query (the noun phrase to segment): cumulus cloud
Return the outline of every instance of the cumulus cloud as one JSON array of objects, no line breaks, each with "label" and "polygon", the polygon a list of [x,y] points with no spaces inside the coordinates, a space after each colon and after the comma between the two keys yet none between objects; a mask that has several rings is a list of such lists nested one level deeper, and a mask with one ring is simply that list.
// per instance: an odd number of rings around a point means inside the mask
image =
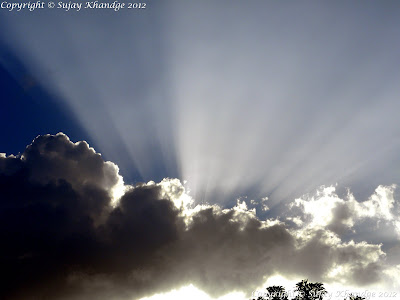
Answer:
[{"label": "cumulus cloud", "polygon": [[[330,271],[324,274],[327,280],[340,278],[344,282],[351,282],[360,285],[376,283],[385,274],[394,274],[400,265],[400,260],[398,255],[400,231],[398,225],[400,221],[400,216],[394,196],[395,186],[378,186],[373,195],[363,201],[357,201],[350,190],[345,198],[339,197],[334,186],[327,187],[323,186],[313,195],[307,195],[290,203],[287,220],[293,221],[296,234],[302,242],[310,245],[315,237],[314,232],[323,232],[323,240],[327,241],[328,235],[335,244],[336,257],[330,267]],[[384,246],[387,253],[382,250]]]},{"label": "cumulus cloud", "polygon": [[[359,285],[376,284],[394,277],[399,268],[385,264],[385,254],[380,245],[364,242],[344,241],[338,233],[342,231],[340,225],[351,227],[374,210],[379,218],[384,218],[377,210],[392,212],[394,205],[388,189],[380,190],[366,203],[345,202],[334,195],[332,190],[325,196],[331,199],[327,215],[321,219],[312,214],[308,206],[324,200],[296,200],[290,208],[299,215],[280,219],[259,220],[254,209],[249,209],[245,201],[238,200],[235,207],[228,209],[206,204],[196,206],[179,179],[165,179],[159,183],[151,182],[125,187],[116,165],[106,161],[85,142],[72,143],[64,134],[38,136],[20,156],[0,156],[0,188],[1,192],[0,235],[3,245],[0,249],[2,270],[6,277],[1,294],[6,299],[134,299],[186,285],[191,283],[214,297],[234,291],[250,292],[274,274],[334,282],[346,281]],[[354,208],[357,204],[365,210],[358,208],[358,214],[354,215]],[[397,219],[393,216],[384,220],[392,222]],[[298,226],[290,226],[290,220],[296,221]]]},{"label": "cumulus cloud", "polygon": [[[400,220],[399,206],[394,199],[394,193],[397,185],[385,186],[380,185],[370,197],[363,201],[357,201],[352,193],[348,191],[347,196],[343,198],[339,197],[334,186],[327,187],[323,186],[313,195],[307,195],[301,198],[295,199],[295,201],[289,204],[289,219],[304,229],[307,228],[325,228],[341,236],[361,236],[373,241],[379,232],[380,238],[385,235],[387,239],[398,240],[400,236],[400,232],[399,228]],[[374,234],[370,233],[374,230]]]}]

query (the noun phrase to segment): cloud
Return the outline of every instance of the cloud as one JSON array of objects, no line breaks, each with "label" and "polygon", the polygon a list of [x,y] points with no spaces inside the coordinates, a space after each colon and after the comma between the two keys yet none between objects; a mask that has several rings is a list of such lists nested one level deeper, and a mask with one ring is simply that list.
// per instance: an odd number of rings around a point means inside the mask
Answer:
[{"label": "cloud", "polygon": [[[234,291],[249,293],[274,274],[334,282],[346,281],[358,285],[378,284],[397,273],[399,268],[387,266],[384,261],[385,254],[379,245],[365,242],[343,241],[334,224],[355,224],[353,213],[336,207],[345,203],[330,192],[329,196],[336,201],[329,208],[332,216],[325,222],[312,216],[307,206],[317,201],[296,200],[291,208],[297,210],[300,227],[288,226],[290,220],[272,218],[260,221],[254,209],[249,209],[245,201],[238,200],[235,207],[228,209],[206,204],[196,206],[179,179],[165,179],[159,183],[152,182],[124,187],[116,165],[106,161],[85,142],[72,143],[65,134],[53,135],[38,136],[20,156],[0,156],[0,188],[1,192],[0,223],[0,237],[4,244],[0,249],[2,270],[6,277],[3,283],[2,297],[9,299],[35,299],[39,298],[62,299],[135,299],[191,284],[213,296],[219,296]],[[386,203],[389,210],[393,208],[390,194],[380,192],[367,203],[361,203],[367,212],[380,207],[376,201]],[[116,198],[115,188],[123,192]]]},{"label": "cloud", "polygon": [[[329,236],[336,246],[328,251],[333,253],[333,260],[330,266],[330,272],[323,274],[327,281],[340,279],[344,282],[359,285],[375,283],[385,274],[392,274],[396,272],[400,262],[398,254],[400,232],[398,228],[400,217],[398,206],[394,198],[395,185],[389,186],[378,186],[373,194],[367,200],[360,202],[356,200],[353,194],[349,191],[346,197],[342,199],[337,195],[335,186],[322,187],[313,195],[307,195],[294,201],[288,205],[289,209],[287,219],[294,223],[296,234],[309,248],[316,236],[312,233],[320,232],[319,246],[329,241]],[[382,250],[382,246],[386,249],[387,254]],[[327,250],[322,248],[320,253]],[[312,259],[318,259],[318,255]],[[326,258],[329,255],[322,255]]]},{"label": "cloud", "polygon": [[399,228],[400,220],[399,206],[394,199],[394,193],[397,185],[384,186],[380,185],[368,199],[360,202],[356,200],[353,194],[349,190],[345,198],[339,197],[334,186],[327,187],[323,186],[313,195],[307,195],[297,199],[288,205],[291,212],[288,218],[293,221],[297,218],[300,226],[304,228],[322,228],[327,229],[341,236],[352,236],[368,234],[370,237],[362,236],[372,241],[376,234],[371,236],[370,232],[374,231],[379,234],[387,237],[387,239],[397,240],[400,236],[400,232]]}]

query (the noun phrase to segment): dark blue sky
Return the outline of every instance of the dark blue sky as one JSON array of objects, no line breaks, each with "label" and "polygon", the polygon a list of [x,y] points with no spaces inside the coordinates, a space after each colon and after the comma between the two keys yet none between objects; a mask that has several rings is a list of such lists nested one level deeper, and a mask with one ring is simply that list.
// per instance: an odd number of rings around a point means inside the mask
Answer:
[{"label": "dark blue sky", "polygon": [[0,128],[1,151],[10,154],[16,154],[24,151],[25,147],[38,135],[45,134],[54,134],[61,131],[66,133],[73,140],[88,139],[88,136],[78,123],[69,109],[43,88],[33,75],[28,72],[20,61],[11,53],[4,46],[0,46],[0,81],[1,95]]},{"label": "dark blue sky", "polygon": [[[0,152],[4,153],[16,155],[23,152],[26,146],[38,135],[51,134],[62,132],[68,135],[72,142],[85,140],[100,153],[100,148],[81,125],[70,108],[55,95],[52,95],[25,67],[21,61],[5,46],[0,43],[0,85],[1,91],[0,130],[0,143],[1,147]],[[133,166],[128,164],[120,167],[121,172],[127,182],[135,182],[144,180]],[[107,154],[103,157],[107,160]],[[158,177],[162,179],[162,173]],[[121,155],[125,152],[120,152]]]}]

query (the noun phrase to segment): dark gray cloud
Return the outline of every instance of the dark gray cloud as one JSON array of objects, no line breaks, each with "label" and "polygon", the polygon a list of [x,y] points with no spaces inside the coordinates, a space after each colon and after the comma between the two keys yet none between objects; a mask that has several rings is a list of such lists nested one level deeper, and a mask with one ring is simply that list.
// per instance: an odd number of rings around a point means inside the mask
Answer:
[{"label": "dark gray cloud", "polygon": [[278,220],[259,220],[243,202],[229,210],[207,205],[192,208],[176,205],[177,199],[185,193],[178,180],[166,180],[159,184],[151,183],[129,187],[117,202],[113,202],[113,190],[121,181],[117,167],[110,162],[106,162],[85,142],[73,143],[63,134],[38,136],[22,155],[16,156],[0,157],[0,238],[2,242],[0,253],[3,278],[2,299],[135,299],[161,291],[165,291],[191,283],[213,296],[223,295],[234,290],[248,292],[259,286],[271,275],[280,274],[335,282],[336,278],[329,275],[329,271],[338,263],[346,267],[342,274],[351,283],[362,285],[379,282],[384,266],[380,265],[382,253],[380,246],[363,243],[343,243],[332,231],[312,230],[297,233]]},{"label": "dark gray cloud", "polygon": [[350,208],[345,204],[341,203],[337,203],[335,207],[332,212],[333,217],[332,220],[328,226],[328,229],[340,235],[345,233],[349,228],[350,227],[348,223],[352,216]]}]

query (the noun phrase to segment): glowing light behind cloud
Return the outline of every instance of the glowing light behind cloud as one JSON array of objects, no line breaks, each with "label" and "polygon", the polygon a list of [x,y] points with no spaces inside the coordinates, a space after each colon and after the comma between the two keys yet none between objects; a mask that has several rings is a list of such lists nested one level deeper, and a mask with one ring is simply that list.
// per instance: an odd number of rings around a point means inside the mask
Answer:
[{"label": "glowing light behind cloud", "polygon": [[139,300],[185,300],[189,299],[198,300],[242,300],[248,299],[241,293],[230,293],[224,296],[217,298],[219,299],[212,298],[205,293],[198,289],[192,285],[190,285],[177,289],[173,290],[167,293],[157,294],[150,297],[146,297]]},{"label": "glowing light behind cloud", "polygon": [[[218,298],[213,298],[208,295],[191,284],[187,286],[172,290],[171,292],[156,294],[150,297],[141,298],[140,300],[185,300],[189,299],[198,300],[247,300],[255,298],[258,296],[266,296],[266,287],[277,285],[284,287],[289,296],[289,299],[293,299],[297,294],[295,290],[295,287],[298,280],[290,280],[280,275],[276,275],[269,278],[263,285],[252,292],[252,298],[247,297],[242,293],[230,293]],[[393,299],[399,293],[394,290],[390,290],[385,287],[381,287],[377,286],[372,288],[368,287],[362,288],[351,286],[344,284],[323,284],[327,291],[327,293],[324,298],[328,300],[341,300],[349,297],[350,294],[359,295],[368,300],[378,298],[385,300]]]}]

